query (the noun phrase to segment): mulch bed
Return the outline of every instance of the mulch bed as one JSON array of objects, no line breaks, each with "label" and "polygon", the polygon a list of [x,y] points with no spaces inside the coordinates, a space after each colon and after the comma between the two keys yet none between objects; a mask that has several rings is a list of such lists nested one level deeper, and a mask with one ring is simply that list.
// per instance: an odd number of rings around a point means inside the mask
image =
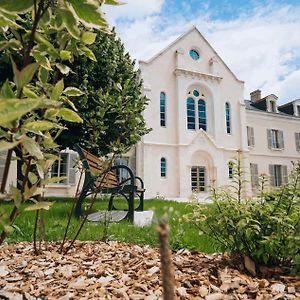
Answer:
[{"label": "mulch bed", "polygon": [[[74,299],[145,299],[149,300],[162,299],[159,251],[148,246],[142,246],[130,245],[117,242],[77,242],[72,250],[65,256],[58,253],[58,243],[50,243],[47,250],[37,256],[33,253],[31,243],[21,243],[0,247],[0,299],[57,299],[61,300]],[[209,255],[201,253],[192,253],[185,250],[181,250],[173,254],[176,282],[176,292],[178,299],[195,299],[216,300],[239,299],[255,299],[259,300],[270,299],[300,299],[300,278],[288,276],[274,276],[270,278],[262,278],[252,277],[243,273],[232,267],[230,262],[226,256],[218,254]]]}]

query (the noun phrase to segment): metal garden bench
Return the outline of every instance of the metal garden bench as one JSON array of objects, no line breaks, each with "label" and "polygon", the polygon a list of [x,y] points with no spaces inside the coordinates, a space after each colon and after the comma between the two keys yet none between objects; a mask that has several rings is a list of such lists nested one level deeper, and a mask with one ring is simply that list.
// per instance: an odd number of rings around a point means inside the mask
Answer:
[{"label": "metal garden bench", "polygon": [[[141,178],[134,175],[132,171],[128,166],[122,165],[111,166],[108,171],[102,160],[96,156],[85,150],[76,144],[74,145],[74,149],[79,155],[85,173],[85,177],[82,189],[75,207],[75,215],[78,219],[82,214],[82,204],[86,197],[95,193],[98,194],[110,194],[108,206],[108,211],[116,210],[113,202],[116,196],[125,198],[128,204],[128,208],[125,215],[124,219],[129,219],[132,223],[134,220],[134,211],[144,211],[144,184]],[[128,175],[126,179],[123,179],[118,176],[120,170],[125,170]],[[136,196],[139,201],[139,205],[135,210],[134,205],[134,200]]]}]

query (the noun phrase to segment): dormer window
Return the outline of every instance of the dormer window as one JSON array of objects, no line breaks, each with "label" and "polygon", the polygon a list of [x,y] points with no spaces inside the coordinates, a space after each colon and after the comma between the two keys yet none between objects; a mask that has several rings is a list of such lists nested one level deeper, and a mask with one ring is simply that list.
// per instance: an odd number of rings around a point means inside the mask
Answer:
[{"label": "dormer window", "polygon": [[276,113],[277,112],[276,103],[275,101],[270,101],[270,112],[272,112]]}]

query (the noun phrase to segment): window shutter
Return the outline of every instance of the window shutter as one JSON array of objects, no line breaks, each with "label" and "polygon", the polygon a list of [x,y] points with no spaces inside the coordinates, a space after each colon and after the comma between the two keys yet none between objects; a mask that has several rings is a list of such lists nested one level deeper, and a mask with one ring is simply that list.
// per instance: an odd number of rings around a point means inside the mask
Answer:
[{"label": "window shutter", "polygon": [[267,129],[267,134],[268,144],[268,148],[271,149],[272,149],[272,141],[271,130],[269,129]]},{"label": "window shutter", "polygon": [[258,165],[253,163],[250,163],[251,180],[251,183],[252,189],[256,189],[258,185]]},{"label": "window shutter", "polygon": [[69,153],[69,172],[68,183],[71,185],[75,185],[76,183],[76,177],[77,165],[76,167],[77,154],[73,153]]},{"label": "window shutter", "polygon": [[254,129],[253,127],[250,127],[250,136],[251,146],[254,146],[255,144]]},{"label": "window shutter", "polygon": [[278,132],[279,140],[279,145],[281,149],[284,149],[284,142],[283,131],[279,130]]},{"label": "window shutter", "polygon": [[282,165],[282,180],[284,184],[288,183],[288,176],[287,167],[286,165]]},{"label": "window shutter", "polygon": [[296,150],[300,150],[300,133],[298,132],[296,132],[295,135],[296,146]]},{"label": "window shutter", "polygon": [[270,182],[272,186],[275,186],[275,166],[273,165],[269,165],[269,172],[270,178]]}]

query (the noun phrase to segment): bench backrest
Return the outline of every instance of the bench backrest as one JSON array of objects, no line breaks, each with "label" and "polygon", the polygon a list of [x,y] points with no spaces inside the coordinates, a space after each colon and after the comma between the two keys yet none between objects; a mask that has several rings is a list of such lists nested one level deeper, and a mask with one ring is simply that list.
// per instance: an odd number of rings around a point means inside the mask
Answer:
[{"label": "bench backrest", "polygon": [[111,171],[109,171],[105,165],[104,161],[102,160],[98,157],[83,149],[79,146],[75,144],[75,149],[78,153],[83,164],[83,166],[85,170],[85,176],[90,176],[89,180],[93,180],[96,186],[99,188],[99,187],[104,188],[109,188],[118,186],[118,180],[115,173]]}]

